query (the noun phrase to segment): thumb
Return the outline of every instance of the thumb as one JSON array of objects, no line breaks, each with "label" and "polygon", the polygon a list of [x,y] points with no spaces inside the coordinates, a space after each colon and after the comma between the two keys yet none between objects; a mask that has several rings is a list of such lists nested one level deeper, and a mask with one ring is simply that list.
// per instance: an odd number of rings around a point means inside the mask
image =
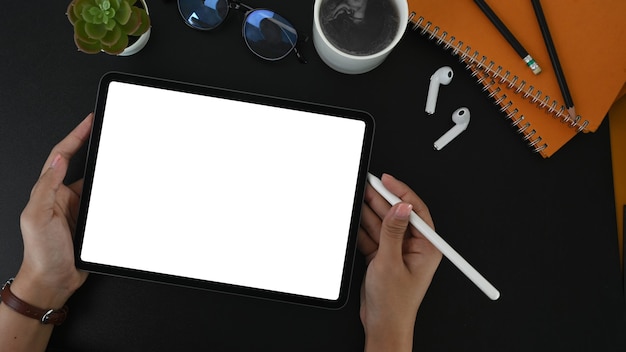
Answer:
[{"label": "thumb", "polygon": [[23,212],[20,219],[22,229],[26,232],[38,231],[49,223],[54,215],[53,211],[56,200],[56,194],[62,184],[67,168],[67,164],[59,154],[53,160],[48,168],[42,174],[34,186],[31,192],[30,199]]},{"label": "thumb", "polygon": [[54,206],[56,196],[55,196],[63,181],[67,170],[67,161],[59,154],[57,154],[49,167],[41,176],[31,191],[31,201],[37,206],[39,211],[50,209]]},{"label": "thumb", "polygon": [[382,221],[381,231],[377,256],[380,256],[382,260],[386,261],[390,260],[393,261],[402,259],[402,247],[409,220],[409,216],[412,210],[412,205],[408,203],[402,203],[402,202],[393,206]]}]

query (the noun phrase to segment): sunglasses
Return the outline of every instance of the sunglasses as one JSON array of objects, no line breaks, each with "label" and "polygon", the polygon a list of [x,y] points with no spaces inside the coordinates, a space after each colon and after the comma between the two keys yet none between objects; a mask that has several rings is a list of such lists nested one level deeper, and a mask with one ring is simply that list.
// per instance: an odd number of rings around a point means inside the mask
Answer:
[{"label": "sunglasses", "polygon": [[269,9],[255,9],[236,0],[178,0],[178,8],[181,15],[186,24],[194,29],[206,31],[215,29],[225,21],[230,9],[238,10],[245,13],[243,23],[242,32],[245,43],[252,52],[261,58],[272,61],[280,60],[293,51],[302,63],[306,63],[297,48],[298,34],[293,25],[282,16]]}]

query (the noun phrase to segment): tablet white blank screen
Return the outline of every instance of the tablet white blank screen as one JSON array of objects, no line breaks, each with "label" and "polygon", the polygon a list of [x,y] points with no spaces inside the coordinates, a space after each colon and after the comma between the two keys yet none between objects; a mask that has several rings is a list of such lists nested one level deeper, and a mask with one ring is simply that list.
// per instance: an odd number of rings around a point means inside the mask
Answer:
[{"label": "tablet white blank screen", "polygon": [[363,121],[186,93],[113,81],[109,87],[82,246],[82,261],[327,299],[338,299],[365,130]]}]

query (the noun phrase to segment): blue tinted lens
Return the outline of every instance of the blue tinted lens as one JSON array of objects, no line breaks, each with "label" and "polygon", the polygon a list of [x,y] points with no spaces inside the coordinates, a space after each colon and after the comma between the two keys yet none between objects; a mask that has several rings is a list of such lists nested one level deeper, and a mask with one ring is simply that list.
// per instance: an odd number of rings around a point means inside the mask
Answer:
[{"label": "blue tinted lens", "polygon": [[249,48],[256,54],[264,59],[273,60],[277,60],[286,56],[295,47],[297,40],[297,33],[295,29],[286,19],[270,10],[262,9],[254,10],[247,14],[243,27],[243,36]]},{"label": "blue tinted lens", "polygon": [[226,0],[178,0],[178,5],[179,11],[185,22],[190,26],[196,29],[205,30],[210,30],[215,28],[221,24],[227,16],[229,8],[228,1]]}]

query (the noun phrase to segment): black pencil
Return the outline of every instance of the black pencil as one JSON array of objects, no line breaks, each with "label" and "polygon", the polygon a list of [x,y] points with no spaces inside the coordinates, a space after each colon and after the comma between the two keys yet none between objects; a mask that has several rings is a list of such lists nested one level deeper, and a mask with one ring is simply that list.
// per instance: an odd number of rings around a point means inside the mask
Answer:
[{"label": "black pencil", "polygon": [[542,68],[538,65],[527,51],[504,24],[487,4],[484,0],[474,0],[477,5],[514,49],[532,71],[536,75],[540,73]]},{"label": "black pencil", "polygon": [[573,121],[575,121],[576,114],[573,101],[557,54],[547,23],[544,13],[539,0],[531,0],[544,40],[547,50],[549,54],[554,71],[569,114],[569,118]]}]

